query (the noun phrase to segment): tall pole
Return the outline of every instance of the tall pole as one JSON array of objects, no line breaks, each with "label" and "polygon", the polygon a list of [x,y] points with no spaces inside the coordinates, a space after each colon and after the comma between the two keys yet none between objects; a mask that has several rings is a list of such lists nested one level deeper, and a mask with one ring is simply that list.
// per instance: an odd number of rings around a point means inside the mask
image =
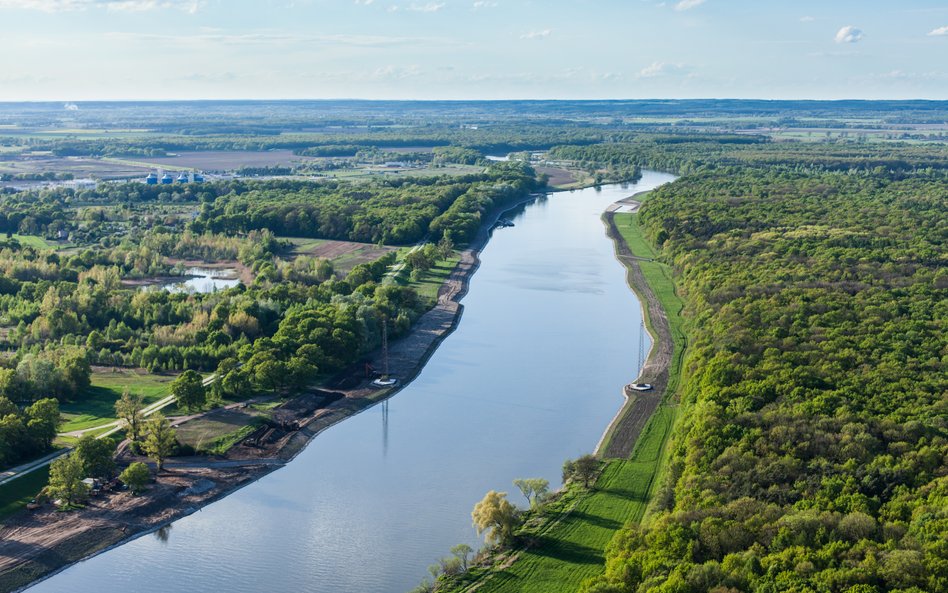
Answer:
[{"label": "tall pole", "polygon": [[644,337],[645,333],[644,320],[642,320],[640,325],[639,344],[639,372],[641,373],[644,367],[645,357],[644,343],[645,343]]},{"label": "tall pole", "polygon": [[387,342],[387,318],[383,316],[382,337],[382,345],[383,367],[383,377],[387,379],[389,375],[388,343]]}]

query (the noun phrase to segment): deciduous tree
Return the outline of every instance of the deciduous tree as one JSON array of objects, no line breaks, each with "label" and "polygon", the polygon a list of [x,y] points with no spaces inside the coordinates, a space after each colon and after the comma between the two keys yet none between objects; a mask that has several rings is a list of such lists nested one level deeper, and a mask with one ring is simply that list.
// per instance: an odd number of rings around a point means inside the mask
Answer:
[{"label": "deciduous tree", "polygon": [[479,535],[484,533],[486,542],[502,545],[509,543],[513,535],[513,531],[517,524],[518,514],[516,509],[506,498],[506,493],[491,490],[475,506],[472,513],[473,524]]},{"label": "deciduous tree", "polygon": [[173,452],[176,444],[176,431],[172,429],[166,417],[160,413],[156,413],[146,422],[145,429],[146,436],[143,445],[145,451],[148,456],[155,461],[159,472],[162,470],[164,462]]},{"label": "deciduous tree", "polygon": [[89,489],[83,481],[85,477],[83,464],[79,456],[72,453],[56,458],[50,465],[50,476],[47,492],[53,499],[59,499],[61,508],[69,508],[84,501],[88,497]]},{"label": "deciduous tree", "polygon": [[144,491],[148,483],[151,479],[151,475],[147,465],[141,462],[133,462],[120,474],[119,479],[128,486],[132,493],[137,495]]}]

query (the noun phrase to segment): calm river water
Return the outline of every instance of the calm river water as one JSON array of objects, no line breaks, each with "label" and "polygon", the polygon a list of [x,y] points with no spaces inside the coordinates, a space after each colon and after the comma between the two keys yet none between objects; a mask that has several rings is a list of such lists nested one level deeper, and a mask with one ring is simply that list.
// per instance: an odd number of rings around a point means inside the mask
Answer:
[{"label": "calm river water", "polygon": [[174,524],[164,538],[151,534],[77,565],[30,589],[34,593],[72,593],[95,590],[148,592],[241,592],[404,593],[426,576],[426,568],[458,543],[478,544],[469,516],[473,506],[489,489],[507,490],[515,504],[525,504],[512,482],[517,477],[544,477],[559,486],[562,461],[590,452],[622,402],[621,387],[636,375],[640,306],[628,286],[599,216],[611,202],[673,180],[671,176],[647,171],[639,183],[554,194],[511,214],[516,227],[497,230],[482,254],[482,266],[474,275],[459,328],[443,343],[418,378],[390,401],[387,411],[380,405],[325,431],[290,465]]}]

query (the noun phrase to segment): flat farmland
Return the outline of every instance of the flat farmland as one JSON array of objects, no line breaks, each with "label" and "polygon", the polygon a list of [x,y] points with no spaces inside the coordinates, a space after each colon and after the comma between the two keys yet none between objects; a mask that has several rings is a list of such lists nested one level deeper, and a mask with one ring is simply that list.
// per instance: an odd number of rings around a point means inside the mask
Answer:
[{"label": "flat farmland", "polygon": [[116,179],[137,177],[146,175],[151,169],[147,164],[139,164],[127,161],[86,157],[24,156],[0,160],[0,173],[16,174],[57,173],[71,173],[77,178],[112,178]]},{"label": "flat farmland", "polygon": [[178,153],[173,156],[138,159],[141,163],[150,164],[155,168],[176,169],[195,169],[209,171],[224,171],[238,169],[245,167],[289,166],[302,162],[307,162],[319,160],[313,157],[305,157],[296,155],[290,150],[270,150],[268,151],[205,151],[183,152]]},{"label": "flat farmland", "polygon": [[535,168],[538,174],[545,174],[549,175],[548,186],[555,188],[567,187],[577,182],[572,173],[566,169],[550,167],[537,166]]},{"label": "flat farmland", "polygon": [[381,246],[365,243],[331,240],[327,240],[303,238],[290,238],[289,241],[293,243],[292,255],[295,257],[305,255],[327,259],[331,261],[336,272],[345,274],[358,264],[372,262],[392,251],[397,251],[396,247]]}]

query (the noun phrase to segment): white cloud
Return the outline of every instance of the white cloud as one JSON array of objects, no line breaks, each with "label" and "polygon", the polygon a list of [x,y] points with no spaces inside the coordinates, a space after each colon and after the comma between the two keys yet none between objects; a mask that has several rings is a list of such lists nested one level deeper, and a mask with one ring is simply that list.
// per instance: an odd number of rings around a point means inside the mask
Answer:
[{"label": "white cloud", "polygon": [[473,7],[475,10],[483,8],[490,8],[498,6],[498,2],[494,1],[484,0],[477,0],[473,2]]},{"label": "white cloud", "polygon": [[937,28],[928,33],[929,36],[948,36],[948,26],[944,26]]},{"label": "white cloud", "polygon": [[538,31],[532,31],[525,33],[520,36],[520,39],[532,40],[533,39],[541,39],[549,37],[554,32],[550,29],[545,29]]},{"label": "white cloud", "polygon": [[358,5],[369,5],[373,4],[374,0],[354,0],[354,3]]},{"label": "white cloud", "polygon": [[80,11],[90,9],[105,9],[111,11],[141,12],[159,9],[178,9],[192,14],[198,11],[203,4],[203,0],[0,0],[0,9],[5,8],[37,10],[50,13],[69,11]]},{"label": "white cloud", "polygon": [[379,67],[373,71],[371,78],[377,80],[401,80],[416,77],[421,75],[422,71],[418,65],[399,66],[387,65],[389,66]]},{"label": "white cloud", "polygon": [[408,7],[404,8],[409,11],[418,12],[430,13],[439,11],[445,7],[445,2],[429,2],[425,4],[411,3]]},{"label": "white cloud", "polygon": [[835,35],[835,42],[840,44],[845,43],[855,43],[863,39],[864,35],[863,31],[851,25],[842,27]]},{"label": "white cloud", "polygon": [[814,17],[810,16],[804,16],[799,19],[801,23],[802,22],[806,23],[808,22],[812,22],[816,20]]},{"label": "white cloud", "polygon": [[685,11],[696,7],[704,4],[705,0],[680,0],[675,6],[675,11]]},{"label": "white cloud", "polygon": [[636,77],[641,78],[653,78],[670,75],[684,73],[688,72],[688,68],[685,64],[677,63],[669,63],[660,61],[656,61],[641,70]]},{"label": "white cloud", "polygon": [[241,34],[208,33],[193,35],[164,34],[129,32],[107,32],[104,37],[127,43],[135,42],[146,43],[160,42],[167,47],[206,48],[213,46],[235,46],[239,47],[258,46],[291,46],[302,45],[341,46],[376,48],[423,44],[433,44],[443,46],[453,45],[455,41],[444,38],[431,38],[337,34],[333,35],[304,35],[273,32],[260,32]]}]

